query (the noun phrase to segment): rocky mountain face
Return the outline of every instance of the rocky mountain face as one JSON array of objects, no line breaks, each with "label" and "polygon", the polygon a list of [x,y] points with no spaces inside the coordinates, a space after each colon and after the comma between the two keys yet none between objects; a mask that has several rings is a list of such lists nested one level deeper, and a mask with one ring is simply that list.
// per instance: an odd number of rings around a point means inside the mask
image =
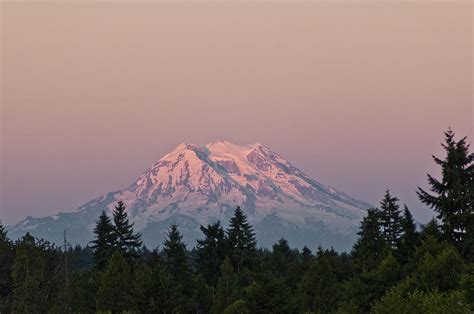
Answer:
[{"label": "rocky mountain face", "polygon": [[67,229],[68,239],[71,243],[87,244],[93,237],[92,230],[99,215],[104,210],[110,214],[118,200],[123,200],[127,207],[129,217],[135,224],[135,229],[142,232],[144,243],[153,248],[162,243],[164,233],[171,223],[177,223],[189,247],[194,246],[197,238],[201,237],[199,226],[219,219],[226,226],[236,206],[241,206],[253,225],[260,245],[269,247],[281,237],[287,238],[292,246],[299,247],[306,245],[313,248],[319,245],[348,250],[352,245],[361,219],[370,205],[355,199],[341,191],[313,180],[282,157],[262,144],[255,144],[242,146],[226,141],[218,141],[201,147],[188,143],[181,144],[154,164],[126,189],[108,193],[89,202],[73,212],[63,213],[42,218],[28,218],[9,229],[9,235],[13,238],[21,236],[27,232],[57,243],[62,243],[63,230]]}]

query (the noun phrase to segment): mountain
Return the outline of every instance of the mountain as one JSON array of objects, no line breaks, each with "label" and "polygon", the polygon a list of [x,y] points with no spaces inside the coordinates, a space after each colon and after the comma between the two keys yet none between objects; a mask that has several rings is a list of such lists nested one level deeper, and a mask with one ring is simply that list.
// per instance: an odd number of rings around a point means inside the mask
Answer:
[{"label": "mountain", "polygon": [[193,247],[200,236],[199,225],[219,220],[225,225],[231,217],[236,206],[241,206],[254,227],[260,245],[269,247],[281,237],[288,239],[293,246],[300,247],[306,245],[314,248],[320,244],[326,247],[332,246],[340,250],[347,250],[352,246],[361,219],[370,205],[354,198],[341,191],[313,180],[278,154],[260,143],[242,146],[226,141],[217,141],[201,147],[188,143],[182,143],[154,164],[125,189],[108,193],[89,202],[74,211],[41,218],[28,218],[9,229],[9,235],[13,238],[19,237],[28,232],[56,243],[62,243],[63,232],[66,228],[69,242],[85,244],[92,239],[92,230],[99,215],[104,210],[110,214],[118,200],[124,200],[130,220],[135,223],[135,229],[142,233],[144,242],[149,248],[161,245],[164,233],[171,223],[177,223],[189,247]]}]

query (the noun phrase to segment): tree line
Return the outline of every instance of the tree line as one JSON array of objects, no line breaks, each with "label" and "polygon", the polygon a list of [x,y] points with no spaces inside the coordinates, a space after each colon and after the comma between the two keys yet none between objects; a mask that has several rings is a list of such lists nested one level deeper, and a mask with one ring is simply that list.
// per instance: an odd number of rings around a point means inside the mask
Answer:
[{"label": "tree line", "polygon": [[357,241],[350,252],[337,252],[331,248],[293,249],[283,237],[269,249],[258,247],[253,228],[241,208],[236,208],[226,229],[218,222],[201,227],[202,237],[192,249],[188,250],[177,225],[171,225],[161,246],[151,251],[142,245],[140,233],[135,233],[133,223],[129,222],[123,201],[119,201],[110,217],[103,211],[94,227],[94,239],[87,247],[58,246],[28,234],[15,241],[9,239],[4,228],[0,223],[0,313],[88,313],[92,312],[127,313],[472,313],[474,309],[474,154],[470,153],[466,137],[456,140],[450,128],[445,134],[444,148],[446,152],[445,159],[433,158],[441,168],[442,179],[428,175],[429,191],[418,188],[419,199],[434,210],[438,216],[422,227],[417,226],[409,209],[387,190],[378,208],[369,209],[361,223]]}]

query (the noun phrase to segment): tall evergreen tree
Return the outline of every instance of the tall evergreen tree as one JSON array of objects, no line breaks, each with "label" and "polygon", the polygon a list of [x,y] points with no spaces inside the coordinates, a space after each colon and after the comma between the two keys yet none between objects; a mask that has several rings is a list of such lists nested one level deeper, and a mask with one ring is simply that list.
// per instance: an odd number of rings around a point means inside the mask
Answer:
[{"label": "tall evergreen tree", "polygon": [[225,234],[224,230],[220,224],[220,222],[216,222],[207,226],[208,227],[201,226],[200,228],[204,235],[204,238],[197,240],[197,249],[198,259],[197,257],[198,268],[203,275],[207,282],[213,285],[217,282],[220,266],[225,257]]},{"label": "tall evergreen tree", "polygon": [[116,246],[116,237],[113,226],[110,219],[104,211],[103,211],[98,220],[94,229],[95,239],[90,243],[92,243],[91,247],[93,251],[94,260],[96,268],[100,270],[104,269],[106,267],[108,259],[111,257],[115,250]]},{"label": "tall evergreen tree", "polygon": [[0,313],[6,313],[11,312],[11,301],[13,286],[11,275],[13,265],[14,255],[13,249],[13,245],[7,236],[7,233],[0,220]]},{"label": "tall evergreen tree", "polygon": [[422,202],[432,208],[438,213],[437,217],[442,223],[443,232],[447,240],[454,244],[466,254],[474,254],[472,247],[474,247],[474,154],[469,152],[469,145],[466,141],[466,137],[456,141],[454,131],[450,127],[445,133],[445,143],[442,145],[446,152],[446,158],[443,160],[433,156],[434,162],[441,167],[442,175],[442,180],[435,179],[432,175],[428,174],[428,181],[432,195],[419,187],[417,193]]},{"label": "tall evergreen tree", "polygon": [[256,243],[255,234],[251,225],[247,222],[247,218],[239,206],[234,210],[234,215],[231,219],[229,228],[227,229],[228,247],[231,259],[236,269],[237,273],[241,271],[243,267],[251,267],[253,258],[255,257],[256,247]]},{"label": "tall evergreen tree", "polygon": [[186,245],[182,239],[183,237],[178,228],[177,224],[172,224],[169,229],[165,240],[163,244],[163,249],[162,251],[164,259],[164,263],[173,277],[182,278],[187,275],[188,269],[186,251]]},{"label": "tall evergreen tree", "polygon": [[376,209],[369,209],[367,215],[363,220],[360,227],[360,231],[358,233],[359,237],[353,249],[352,255],[354,256],[355,262],[359,269],[363,271],[368,271],[374,268],[380,261],[383,257],[386,246],[381,230],[380,215],[380,211]]},{"label": "tall evergreen tree", "polygon": [[40,240],[36,241],[28,232],[24,237],[17,241],[15,246],[15,258],[12,271],[14,304],[13,305],[13,312],[20,313],[46,313],[55,305],[59,312],[66,310],[65,308],[59,308],[59,304],[62,304],[60,297],[60,292],[64,290],[63,271],[60,251],[48,242]]},{"label": "tall evergreen tree", "polygon": [[222,264],[220,270],[221,275],[218,281],[216,288],[215,298],[213,308],[213,313],[223,313],[225,309],[239,298],[240,294],[240,290],[238,277],[233,268],[229,258],[226,258]]},{"label": "tall evergreen tree", "polygon": [[97,293],[97,309],[101,310],[110,311],[113,313],[119,313],[125,311],[130,311],[135,309],[134,299],[135,287],[134,279],[131,271],[130,266],[120,252],[116,251],[111,257],[101,278],[99,289]]},{"label": "tall evergreen tree", "polygon": [[137,251],[142,244],[141,239],[141,233],[134,233],[133,228],[134,224],[129,222],[123,201],[120,200],[116,206],[113,212],[114,230],[116,241],[116,247],[121,253],[124,257],[137,257]]},{"label": "tall evergreen tree", "polygon": [[395,249],[397,246],[402,233],[402,221],[401,214],[398,203],[398,198],[391,196],[390,192],[391,191],[387,190],[383,199],[381,202],[381,212],[380,219],[382,230],[385,240],[386,244],[390,246],[390,248]]},{"label": "tall evergreen tree", "polygon": [[402,227],[403,233],[400,239],[398,248],[400,260],[406,263],[411,256],[412,256],[415,251],[419,239],[419,235],[416,229],[416,225],[413,219],[413,216],[405,204],[404,211],[402,221]]}]

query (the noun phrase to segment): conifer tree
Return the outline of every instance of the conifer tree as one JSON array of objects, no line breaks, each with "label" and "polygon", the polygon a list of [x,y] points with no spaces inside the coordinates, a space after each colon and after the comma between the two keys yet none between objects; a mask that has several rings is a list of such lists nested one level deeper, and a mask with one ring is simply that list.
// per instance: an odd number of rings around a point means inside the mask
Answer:
[{"label": "conifer tree", "polygon": [[399,209],[398,198],[391,196],[390,192],[388,189],[385,194],[384,198],[381,202],[381,210],[380,221],[386,244],[394,250],[397,246],[402,233],[402,222],[401,213]]},{"label": "conifer tree", "polygon": [[424,241],[428,238],[432,238],[436,240],[438,240],[442,239],[443,234],[440,230],[440,227],[438,223],[435,218],[432,218],[428,223],[422,226],[422,229],[420,235],[420,241]]},{"label": "conifer tree", "polygon": [[363,220],[360,227],[360,231],[358,233],[359,237],[353,249],[352,255],[354,256],[355,262],[359,269],[363,271],[368,271],[374,268],[379,263],[383,256],[386,245],[381,231],[380,216],[380,211],[376,209],[369,209],[367,215]]},{"label": "conifer tree", "polygon": [[198,268],[203,275],[207,282],[213,285],[217,282],[220,266],[225,257],[225,234],[224,230],[220,224],[220,222],[216,222],[207,226],[208,227],[201,226],[200,228],[205,237],[202,239],[197,240],[197,258]]},{"label": "conifer tree", "polygon": [[100,270],[104,269],[106,267],[108,259],[111,257],[115,250],[116,246],[116,237],[113,226],[110,219],[104,211],[103,211],[98,220],[94,229],[95,239],[90,243],[92,243],[91,247],[93,251],[94,260],[96,268]]},{"label": "conifer tree", "polygon": [[407,262],[408,260],[413,254],[416,248],[419,239],[419,235],[416,229],[416,225],[413,219],[413,216],[405,204],[404,211],[402,221],[402,227],[403,233],[400,239],[398,249],[400,258],[403,262]]},{"label": "conifer tree", "polygon": [[24,237],[17,241],[15,245],[15,257],[12,271],[14,304],[13,305],[13,312],[18,313],[45,313],[53,307],[51,306],[60,304],[59,293],[62,289],[62,262],[58,250],[48,242],[40,240],[36,241],[28,232]]},{"label": "conifer tree", "polygon": [[453,131],[450,127],[445,133],[445,142],[442,146],[446,152],[446,158],[443,160],[433,156],[434,162],[441,167],[442,175],[442,179],[438,180],[428,173],[429,189],[435,194],[431,194],[419,187],[417,193],[421,201],[437,212],[437,217],[442,223],[442,228],[445,238],[456,246],[466,254],[471,254],[474,243],[474,154],[469,152],[469,145],[466,141],[465,137],[456,142]]},{"label": "conifer tree", "polygon": [[13,285],[11,274],[13,263],[14,256],[13,251],[13,245],[7,236],[7,233],[0,220],[0,313],[6,313],[11,312],[11,299],[12,295]]},{"label": "conifer tree", "polygon": [[172,224],[169,229],[165,240],[163,244],[163,251],[164,262],[167,268],[173,277],[177,278],[181,278],[187,275],[188,270],[186,252],[186,245],[182,239],[183,237],[179,230],[177,224]]},{"label": "conifer tree", "polygon": [[225,258],[225,259],[221,266],[220,271],[221,275],[218,281],[216,288],[215,301],[214,299],[213,312],[216,313],[223,313],[225,309],[239,298],[240,294],[240,290],[237,273],[235,273],[229,258]]},{"label": "conifer tree", "polygon": [[134,223],[129,222],[123,201],[120,200],[115,208],[113,212],[114,230],[116,241],[116,247],[121,253],[125,257],[137,257],[137,251],[142,244],[141,239],[141,233],[134,233],[133,227]]},{"label": "conifer tree", "polygon": [[134,294],[135,290],[134,285],[134,279],[129,265],[119,251],[116,251],[110,259],[104,272],[101,277],[99,289],[97,293],[97,309],[105,311],[112,311],[112,313],[119,313],[125,311],[130,311],[135,309],[134,300]]},{"label": "conifer tree", "polygon": [[251,225],[247,222],[247,218],[239,206],[234,210],[234,216],[231,218],[229,228],[227,229],[228,247],[231,260],[236,269],[238,275],[243,267],[251,267],[252,261],[255,255],[256,249],[256,245],[255,234]]}]

